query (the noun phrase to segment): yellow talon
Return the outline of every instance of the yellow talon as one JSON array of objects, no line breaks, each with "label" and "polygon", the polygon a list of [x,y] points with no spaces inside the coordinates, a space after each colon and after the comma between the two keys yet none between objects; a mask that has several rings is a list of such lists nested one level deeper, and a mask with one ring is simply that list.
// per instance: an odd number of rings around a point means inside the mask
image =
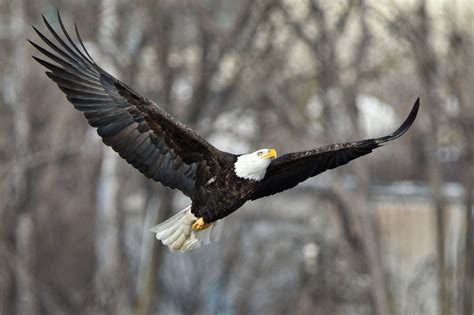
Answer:
[{"label": "yellow talon", "polygon": [[206,223],[205,223],[203,218],[201,217],[194,221],[194,223],[192,225],[192,229],[195,230],[203,230],[209,227],[212,224]]}]

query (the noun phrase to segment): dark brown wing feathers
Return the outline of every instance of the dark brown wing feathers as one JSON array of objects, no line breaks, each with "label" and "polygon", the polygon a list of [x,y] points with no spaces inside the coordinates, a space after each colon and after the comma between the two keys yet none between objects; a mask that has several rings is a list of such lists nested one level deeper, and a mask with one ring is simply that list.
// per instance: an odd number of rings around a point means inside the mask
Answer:
[{"label": "dark brown wing feathers", "polygon": [[[225,165],[233,165],[233,155],[217,150],[191,129],[182,124],[151,101],[141,96],[98,66],[87,52],[76,28],[75,29],[80,46],[76,45],[67,33],[58,12],[58,21],[66,40],[62,39],[43,16],[44,23],[55,39],[55,44],[34,27],[35,32],[53,52],[49,51],[30,41],[32,45],[53,63],[36,57],[32,57],[49,70],[46,74],[57,84],[77,110],[83,112],[90,125],[96,128],[104,143],[112,147],[123,158],[146,176],[160,182],[167,187],[179,189],[189,196],[196,196],[202,184],[223,172],[230,171]],[[397,138],[407,131],[415,119],[419,106],[418,99],[406,121],[392,134],[384,137],[328,146],[312,150],[287,154],[273,161],[268,168],[264,179],[256,184],[255,192],[249,198],[256,199],[286,190],[309,178],[327,170],[343,165],[354,159],[369,153],[374,149],[389,141]]]},{"label": "dark brown wing feathers", "polygon": [[76,109],[84,113],[91,126],[95,127],[106,145],[110,146],[123,158],[146,176],[160,182],[167,187],[181,189],[186,195],[191,196],[197,191],[198,177],[203,181],[215,175],[207,172],[217,171],[218,164],[216,160],[219,155],[225,154],[212,146],[191,129],[182,124],[151,101],[143,97],[96,65],[85,48],[76,27],[76,33],[82,52],[67,33],[58,12],[58,20],[66,41],[62,39],[43,16],[43,21],[58,44],[55,44],[34,27],[35,32],[53,52],[47,50],[33,42],[29,41],[34,47],[54,63],[36,57],[32,57],[48,69],[47,76],[55,81]]},{"label": "dark brown wing feathers", "polygon": [[372,150],[381,146],[387,142],[395,139],[399,137],[407,131],[415,120],[419,107],[419,99],[417,99],[410,113],[405,121],[396,131],[389,135],[384,137],[346,143],[335,144],[311,150],[286,154],[273,161],[268,168],[264,179],[258,183],[257,188],[251,199],[253,200],[274,194],[291,188],[295,186],[299,183],[309,178],[317,175],[329,169],[333,169],[339,166],[346,164],[352,160],[372,152]]}]

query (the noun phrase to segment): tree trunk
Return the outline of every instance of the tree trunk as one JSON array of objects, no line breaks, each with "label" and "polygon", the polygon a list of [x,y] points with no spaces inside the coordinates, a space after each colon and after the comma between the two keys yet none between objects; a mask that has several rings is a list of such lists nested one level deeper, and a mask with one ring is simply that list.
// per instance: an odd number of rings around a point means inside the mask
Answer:
[{"label": "tree trunk", "polygon": [[120,279],[120,263],[121,259],[119,245],[119,220],[117,210],[118,178],[116,170],[117,159],[114,152],[106,146],[104,153],[98,181],[97,221],[96,226],[96,273],[95,277],[96,293],[96,297],[100,307],[105,313],[114,312],[116,290],[119,285]]},{"label": "tree trunk", "polygon": [[5,104],[11,108],[13,115],[13,135],[15,143],[15,162],[13,168],[12,197],[7,203],[5,213],[1,213],[3,225],[0,229],[3,234],[0,238],[7,240],[5,249],[9,258],[3,260],[1,269],[11,271],[2,277],[0,287],[0,314],[36,314],[37,310],[35,290],[35,285],[31,270],[33,263],[33,220],[32,213],[26,209],[28,197],[27,169],[25,164],[20,162],[22,158],[28,156],[29,150],[29,126],[27,106],[22,96],[25,82],[27,50],[22,39],[26,28],[24,1],[12,1],[10,5],[10,28],[9,32],[12,45],[12,58],[5,79],[5,88],[4,92]]},{"label": "tree trunk", "polygon": [[154,197],[153,185],[150,185],[148,191],[148,203],[146,216],[144,224],[144,228],[139,269],[138,274],[134,305],[134,314],[141,315],[153,314],[156,310],[153,309],[157,292],[157,280],[158,270],[161,265],[163,251],[168,249],[155,239],[154,234],[147,231],[154,225],[162,222],[171,216],[173,213],[171,209],[173,196],[173,192],[168,189],[163,188],[160,199],[159,200]]},{"label": "tree trunk", "polygon": [[[96,269],[95,280],[97,305],[99,309],[97,311],[104,314],[117,313],[119,306],[120,284],[122,280],[121,273],[121,263],[119,229],[120,228],[117,200],[119,187],[118,185],[119,181],[117,171],[118,156],[111,148],[103,146],[103,156],[97,186],[97,211],[96,234]],[[99,29],[99,40],[102,51],[107,52],[113,51],[115,46],[113,40],[117,27],[117,17],[116,8],[117,4],[115,0],[103,0],[101,4],[101,19]]]},{"label": "tree trunk", "polygon": [[462,307],[463,311],[463,315],[473,315],[473,303],[474,261],[474,222],[473,191],[474,165],[473,142],[469,135],[468,131],[472,130],[473,124],[469,122],[468,126],[464,126],[467,143],[467,150],[464,164],[465,166],[465,181],[464,185],[466,193],[465,202],[465,225],[466,223],[465,232],[465,249],[463,293],[462,299],[463,303]]},{"label": "tree trunk", "polygon": [[438,75],[437,63],[435,51],[431,43],[431,29],[425,0],[421,0],[419,6],[417,14],[419,21],[418,37],[420,40],[412,43],[418,70],[418,74],[423,88],[424,99],[427,105],[431,107],[429,112],[430,124],[430,137],[427,137],[428,156],[427,171],[431,192],[431,198],[435,216],[437,265],[439,286],[438,287],[439,314],[446,315],[450,314],[450,297],[447,286],[445,259],[445,238],[444,215],[444,204],[441,192],[442,177],[441,170],[441,166],[438,157],[438,145],[437,140],[439,121],[441,116],[439,96],[437,95],[438,87],[436,82]]},{"label": "tree trunk", "polygon": [[362,230],[362,241],[367,260],[370,266],[369,270],[372,281],[371,292],[375,307],[376,314],[383,315],[392,313],[390,306],[389,291],[385,277],[385,273],[380,251],[380,244],[378,241],[377,230],[378,222],[374,208],[370,206],[367,200],[368,196],[367,169],[360,164],[355,166],[358,174],[357,178],[361,181],[359,184],[359,188],[355,196],[355,200],[356,210]]}]

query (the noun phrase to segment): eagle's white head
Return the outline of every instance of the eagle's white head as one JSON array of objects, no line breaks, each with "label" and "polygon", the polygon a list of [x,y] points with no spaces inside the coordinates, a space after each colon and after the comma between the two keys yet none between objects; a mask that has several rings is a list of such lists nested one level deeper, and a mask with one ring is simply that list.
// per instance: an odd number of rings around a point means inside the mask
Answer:
[{"label": "eagle's white head", "polygon": [[275,149],[262,149],[248,154],[240,155],[234,165],[235,172],[238,177],[246,179],[251,180],[259,181],[264,178],[267,168],[273,159],[277,158],[277,153]]}]

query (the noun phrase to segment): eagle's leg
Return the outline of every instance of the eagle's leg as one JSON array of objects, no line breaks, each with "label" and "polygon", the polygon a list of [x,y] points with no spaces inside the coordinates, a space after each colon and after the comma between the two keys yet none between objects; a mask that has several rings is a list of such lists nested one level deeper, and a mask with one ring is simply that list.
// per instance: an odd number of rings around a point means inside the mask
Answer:
[{"label": "eagle's leg", "polygon": [[201,217],[194,221],[194,223],[192,225],[192,229],[195,230],[203,230],[209,227],[212,223],[205,223],[203,217]]}]

